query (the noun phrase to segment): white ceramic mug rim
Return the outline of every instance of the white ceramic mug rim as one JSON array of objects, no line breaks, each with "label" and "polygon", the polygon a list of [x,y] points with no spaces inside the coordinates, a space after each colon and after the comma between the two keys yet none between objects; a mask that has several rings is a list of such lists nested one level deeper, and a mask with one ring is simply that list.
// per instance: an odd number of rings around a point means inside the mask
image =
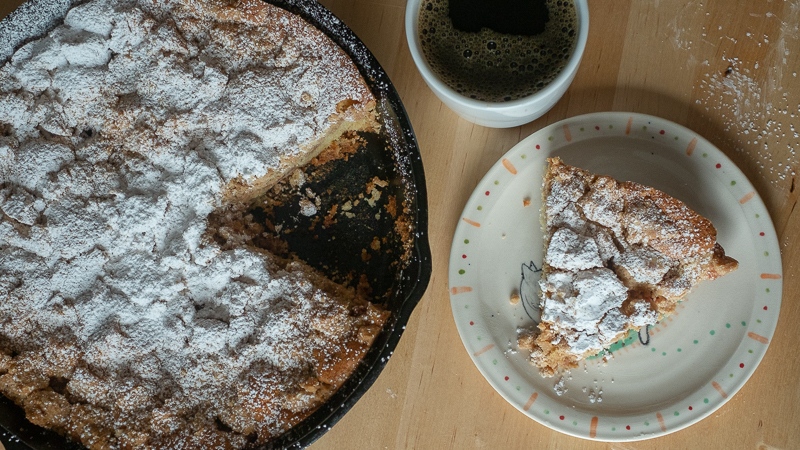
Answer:
[{"label": "white ceramic mug rim", "polygon": [[575,5],[578,24],[578,34],[575,47],[566,65],[562,68],[557,76],[540,90],[528,96],[515,100],[500,102],[488,102],[470,98],[459,93],[440,80],[430,67],[421,51],[419,37],[415,30],[418,20],[419,8],[423,0],[409,0],[406,9],[406,35],[412,57],[418,69],[427,83],[432,84],[435,89],[446,95],[451,100],[468,108],[484,109],[489,108],[499,111],[515,109],[521,106],[537,102],[541,98],[545,98],[555,94],[560,85],[569,82],[570,77],[576,72],[584,51],[588,37],[588,0],[573,0]]}]

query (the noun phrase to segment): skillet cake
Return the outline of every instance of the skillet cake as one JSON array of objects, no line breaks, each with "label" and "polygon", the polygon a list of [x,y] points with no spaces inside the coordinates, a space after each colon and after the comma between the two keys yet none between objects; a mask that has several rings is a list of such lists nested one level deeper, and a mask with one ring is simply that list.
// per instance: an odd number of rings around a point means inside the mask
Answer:
[{"label": "skillet cake", "polygon": [[242,448],[270,441],[313,412],[348,378],[386,321],[389,313],[368,301],[364,292],[337,284],[301,261],[243,245],[222,246],[209,237],[208,216],[226,218],[226,211],[237,211],[351,132],[377,130],[375,100],[349,57],[325,35],[295,15],[258,0],[93,0],[72,8],[58,28],[18,49],[0,71],[0,384],[0,391],[23,408],[31,422],[54,430],[92,449],[147,449]]},{"label": "skillet cake", "polygon": [[715,279],[737,269],[738,262],[726,254],[716,239],[716,230],[710,221],[693,211],[680,201],[658,190],[632,182],[622,182],[565,164],[558,158],[549,158],[544,178],[542,217],[545,252],[540,285],[541,320],[538,329],[520,334],[518,342],[520,348],[529,352],[530,363],[537,367],[541,375],[548,377],[567,369],[577,367],[580,360],[596,354],[621,338],[631,329],[636,330],[656,323],[672,313],[678,303],[701,281]]}]

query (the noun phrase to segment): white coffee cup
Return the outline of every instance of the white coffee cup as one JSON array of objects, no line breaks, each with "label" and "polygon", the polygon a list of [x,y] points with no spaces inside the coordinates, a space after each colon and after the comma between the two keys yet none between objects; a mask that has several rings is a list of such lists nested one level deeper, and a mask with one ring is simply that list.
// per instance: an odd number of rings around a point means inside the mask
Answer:
[{"label": "white coffee cup", "polygon": [[503,102],[489,102],[473,99],[458,93],[438,78],[423,55],[418,29],[421,0],[408,0],[405,17],[406,36],[412,57],[425,82],[442,102],[464,119],[482,126],[497,128],[507,128],[526,124],[542,116],[556,104],[566,91],[575,76],[586,45],[589,24],[588,5],[587,0],[574,0],[576,10],[578,31],[575,48],[565,66],[553,81],[534,94],[520,99]]}]

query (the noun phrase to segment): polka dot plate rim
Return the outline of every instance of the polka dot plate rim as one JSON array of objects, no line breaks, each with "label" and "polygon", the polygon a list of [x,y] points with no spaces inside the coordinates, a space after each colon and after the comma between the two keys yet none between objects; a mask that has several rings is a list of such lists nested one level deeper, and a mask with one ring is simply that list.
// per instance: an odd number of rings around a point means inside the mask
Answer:
[{"label": "polka dot plate rim", "polygon": [[[448,278],[452,313],[463,343],[472,360],[493,388],[518,410],[551,429],[577,437],[603,441],[633,441],[657,437],[683,429],[715,412],[743,387],[763,358],[777,325],[782,291],[782,269],[777,236],[765,205],[743,173],[717,148],[693,131],[665,119],[636,113],[602,112],[569,118],[536,131],[502,156],[477,185],[460,216],[451,247]],[[559,377],[543,379],[516,348],[517,329],[533,325],[522,303],[513,304],[512,295],[519,292],[523,264],[540,267],[543,252],[539,217],[541,181],[547,157],[559,156],[568,164],[661,189],[711,220],[717,229],[719,242],[740,264],[739,270],[717,280],[700,284],[678,307],[675,315],[654,326],[647,346],[634,333],[613,347],[606,361],[595,357],[563,377],[565,392],[559,396],[553,388]]]}]

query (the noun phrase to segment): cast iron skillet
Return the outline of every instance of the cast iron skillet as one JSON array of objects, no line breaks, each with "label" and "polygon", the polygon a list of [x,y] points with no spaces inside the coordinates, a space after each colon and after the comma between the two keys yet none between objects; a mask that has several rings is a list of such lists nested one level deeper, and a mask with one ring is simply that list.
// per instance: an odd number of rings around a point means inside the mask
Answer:
[{"label": "cast iron skillet", "polygon": [[[385,72],[366,47],[351,30],[328,10],[314,0],[268,0],[274,4],[299,15],[325,33],[351,57],[378,101],[382,130],[365,138],[366,143],[353,158],[362,161],[356,171],[343,164],[331,172],[338,178],[343,172],[356,178],[374,175],[369,172],[374,170],[384,180],[389,181],[391,193],[408,206],[406,216],[413,230],[405,244],[411,248],[409,261],[389,260],[377,257],[373,266],[359,266],[356,262],[342,260],[341,272],[352,271],[364,273],[383,287],[388,287],[380,300],[391,313],[390,319],[356,370],[340,389],[321,407],[302,422],[260,449],[305,448],[319,438],[340,419],[373,384],[393,353],[412,311],[422,297],[429,281],[431,270],[430,250],[427,235],[427,202],[423,167],[415,136],[399,96]],[[68,9],[82,0],[29,0],[0,22],[0,64],[4,64],[15,49],[62,23]],[[0,440],[8,450],[31,448],[69,450],[83,448],[60,435],[32,424],[25,419],[23,410],[0,394]],[[298,247],[289,249],[313,266],[325,272],[326,260],[320,260],[314,246]],[[334,233],[349,237],[361,233],[365,224],[356,219],[349,222],[344,219]],[[375,233],[393,233],[392,222],[385,213],[385,220],[367,225]],[[323,188],[327,180],[321,179]]]}]

